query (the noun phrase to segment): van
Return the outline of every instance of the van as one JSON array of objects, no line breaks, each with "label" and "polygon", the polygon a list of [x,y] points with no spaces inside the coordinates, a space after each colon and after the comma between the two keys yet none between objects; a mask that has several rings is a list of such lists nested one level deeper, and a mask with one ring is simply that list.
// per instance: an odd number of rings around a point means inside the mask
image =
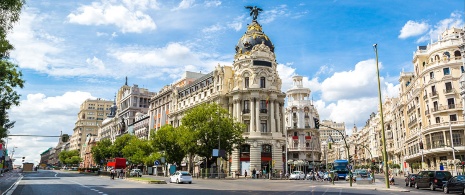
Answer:
[{"label": "van", "polygon": [[451,173],[448,171],[420,171],[415,179],[415,187],[416,189],[423,188],[429,188],[433,191],[437,188],[442,188],[445,183],[452,177]]}]

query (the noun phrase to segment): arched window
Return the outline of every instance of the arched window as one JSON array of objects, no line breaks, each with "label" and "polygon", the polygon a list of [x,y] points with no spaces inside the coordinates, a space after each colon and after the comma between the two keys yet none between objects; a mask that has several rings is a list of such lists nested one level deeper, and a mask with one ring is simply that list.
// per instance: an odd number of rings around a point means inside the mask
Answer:
[{"label": "arched window", "polygon": [[295,133],[294,131],[294,136],[298,136],[296,131]]},{"label": "arched window", "polygon": [[457,50],[454,52],[455,59],[456,58],[462,57],[461,56],[461,52]]}]

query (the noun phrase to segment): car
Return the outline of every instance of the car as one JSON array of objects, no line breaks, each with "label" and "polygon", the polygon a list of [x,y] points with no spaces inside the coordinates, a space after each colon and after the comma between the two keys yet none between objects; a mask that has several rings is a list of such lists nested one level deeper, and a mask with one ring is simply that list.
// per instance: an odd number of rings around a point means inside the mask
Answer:
[{"label": "car", "polygon": [[302,171],[296,171],[292,172],[289,178],[289,180],[301,180],[305,179],[305,173]]},{"label": "car", "polygon": [[420,171],[415,179],[415,181],[416,181],[414,185],[416,189],[423,188],[429,188],[433,191],[437,188],[442,188],[447,181],[452,177],[451,173],[448,171]]},{"label": "car", "polygon": [[142,173],[140,169],[132,169],[130,173],[130,176],[133,177],[142,177]]},{"label": "car", "polygon": [[320,171],[318,172],[308,172],[305,177],[306,180],[312,180],[313,178],[314,175],[316,180],[318,179],[318,176],[322,178],[323,178],[324,173]]},{"label": "car", "polygon": [[417,174],[408,174],[405,179],[405,185],[411,187],[413,187],[415,183],[415,178],[419,175]]},{"label": "car", "polygon": [[192,176],[189,172],[185,171],[177,171],[172,175],[170,177],[170,183],[172,183],[174,182],[178,184],[181,183],[187,183],[192,184],[193,178],[192,180]]},{"label": "car", "polygon": [[444,193],[446,193],[446,194],[452,191],[458,191],[463,193],[461,194],[465,194],[465,175],[458,175],[460,176],[455,176],[451,178],[444,184],[443,189]]}]

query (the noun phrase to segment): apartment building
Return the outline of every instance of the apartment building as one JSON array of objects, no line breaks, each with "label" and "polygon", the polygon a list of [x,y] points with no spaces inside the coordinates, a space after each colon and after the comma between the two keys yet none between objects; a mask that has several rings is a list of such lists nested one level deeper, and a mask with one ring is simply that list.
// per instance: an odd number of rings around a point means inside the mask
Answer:
[{"label": "apartment building", "polygon": [[[402,126],[405,131],[405,154],[404,161],[409,164],[416,163],[421,163],[424,169],[438,169],[441,165],[447,170],[454,170],[454,164],[458,163],[453,161],[455,153],[455,159],[465,159],[465,134],[464,129],[465,125],[463,117],[463,104],[460,93],[460,78],[463,74],[464,70],[462,54],[459,47],[463,43],[464,29],[452,28],[444,31],[441,35],[438,41],[429,44],[425,46],[419,46],[413,56],[413,60],[414,72],[402,73],[400,79],[400,99],[402,107],[400,111],[405,120]],[[423,145],[423,149],[420,148],[420,143]]]},{"label": "apartment building", "polygon": [[314,119],[319,119],[319,115],[310,98],[311,90],[303,86],[302,76],[293,76],[293,86],[286,92],[287,100],[287,106],[285,109],[285,123],[287,134],[286,132],[287,152],[287,164],[301,165],[307,167],[311,170],[322,162],[320,161],[322,154],[321,148],[320,133],[315,127],[315,123]]},{"label": "apartment building", "polygon": [[82,150],[82,146],[88,134],[98,135],[98,128],[106,118],[110,111],[110,106],[111,108],[113,102],[99,98],[96,99],[88,99],[83,102],[80,107],[80,111],[78,113],[78,118],[76,122],[75,121],[75,126],[73,130],[73,134],[70,139],[70,150],[78,150],[81,154],[81,159],[83,156]]}]

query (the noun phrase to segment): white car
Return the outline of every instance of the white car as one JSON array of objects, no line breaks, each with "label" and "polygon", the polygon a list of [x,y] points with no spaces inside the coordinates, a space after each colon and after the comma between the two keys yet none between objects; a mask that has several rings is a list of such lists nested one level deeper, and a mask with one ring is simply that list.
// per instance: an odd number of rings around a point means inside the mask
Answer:
[{"label": "white car", "polygon": [[140,169],[132,169],[130,173],[130,176],[133,177],[142,177],[142,173]]},{"label": "white car", "polygon": [[180,183],[187,183],[191,184],[192,182],[192,178],[191,174],[186,171],[177,171],[172,175],[170,177],[170,183],[175,182],[179,184]]},{"label": "white car", "polygon": [[301,171],[294,171],[294,173],[293,171],[289,177],[289,180],[301,180],[305,179],[305,173]]}]

